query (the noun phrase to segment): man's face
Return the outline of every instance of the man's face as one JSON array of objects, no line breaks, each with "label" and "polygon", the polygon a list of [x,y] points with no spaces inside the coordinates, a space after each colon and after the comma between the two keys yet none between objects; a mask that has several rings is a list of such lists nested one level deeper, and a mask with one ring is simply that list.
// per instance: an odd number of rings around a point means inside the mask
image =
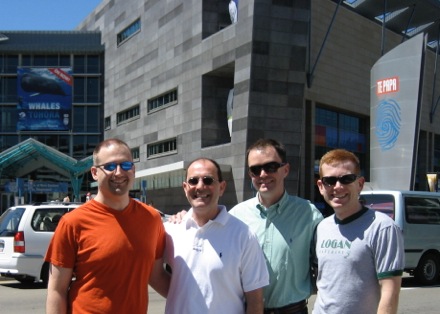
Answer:
[{"label": "man's face", "polygon": [[[128,195],[128,193],[133,184],[135,175],[135,166],[128,170],[123,170],[120,163],[125,162],[132,162],[131,154],[127,147],[115,144],[110,145],[112,146],[102,148],[96,157],[96,162],[101,166],[94,165],[91,169],[92,176],[98,183],[98,187],[103,196],[112,197],[110,196]],[[114,171],[107,170],[102,166],[110,163],[114,163],[118,164]]]},{"label": "man's face", "polygon": [[191,164],[187,171],[186,181],[182,184],[187,198],[194,211],[204,210],[202,211],[217,210],[218,201],[225,191],[226,185],[226,181],[218,182],[218,176],[217,169],[213,163],[207,160],[198,160]]},{"label": "man's face", "polygon": [[[284,181],[288,174],[290,169],[290,164],[283,164],[281,159],[274,147],[267,147],[260,149],[254,149],[249,152],[248,159],[248,165],[249,169],[256,168],[258,172],[258,166],[263,166],[259,173],[255,173],[248,169],[249,174],[251,177],[253,185],[263,198],[266,196],[273,197],[281,197],[285,190]],[[264,165],[272,164],[276,167],[266,167],[266,171]]]},{"label": "man's face", "polygon": [[[331,165],[327,164],[323,164],[321,168],[322,177],[334,177],[338,178],[334,185],[329,184],[325,184],[322,178],[317,181],[320,193],[328,204],[334,209],[339,219],[343,219],[358,211],[360,207],[359,202],[359,195],[363,187],[365,181],[363,177],[356,177],[353,182],[349,183],[339,178],[346,175],[355,174],[355,167],[353,163],[349,161]],[[339,180],[343,181],[342,184]]]}]

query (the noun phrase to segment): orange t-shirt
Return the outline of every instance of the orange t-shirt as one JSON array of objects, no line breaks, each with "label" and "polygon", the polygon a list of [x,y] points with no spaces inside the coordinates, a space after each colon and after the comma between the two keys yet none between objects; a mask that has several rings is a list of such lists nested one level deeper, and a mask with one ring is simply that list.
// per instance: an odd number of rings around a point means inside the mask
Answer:
[{"label": "orange t-shirt", "polygon": [[59,267],[72,268],[76,279],[72,283],[68,293],[68,312],[79,313],[146,313],[148,306],[148,283],[153,264],[155,260],[162,257],[165,245],[165,233],[160,214],[153,208],[131,199],[129,205],[122,211],[114,210],[94,200],[88,202],[62,217],[50,244],[45,260]]}]

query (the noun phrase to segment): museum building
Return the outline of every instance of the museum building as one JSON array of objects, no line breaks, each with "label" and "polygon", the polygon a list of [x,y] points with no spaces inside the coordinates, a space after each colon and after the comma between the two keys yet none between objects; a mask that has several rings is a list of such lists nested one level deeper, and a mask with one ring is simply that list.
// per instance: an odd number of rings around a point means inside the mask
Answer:
[{"label": "museum building", "polygon": [[[132,149],[136,164],[136,181],[133,194],[168,213],[188,207],[182,188],[186,166],[191,160],[202,156],[214,159],[222,166],[228,186],[221,202],[229,207],[254,195],[245,160],[246,148],[259,138],[276,138],[285,144],[291,169],[286,182],[287,191],[314,201],[318,199],[315,187],[318,160],[328,150],[339,147],[354,151],[361,160],[363,175],[369,180],[370,154],[370,70],[378,59],[389,51],[420,33],[426,34],[426,51],[424,61],[416,176],[416,189],[427,190],[426,172],[440,171],[440,116],[436,110],[440,92],[437,71],[440,2],[431,0],[413,1],[250,0],[235,1],[238,9],[237,19],[231,18],[227,0],[125,0],[103,0],[97,7],[70,35],[99,36],[100,41],[82,53],[85,63],[90,56],[100,67],[90,72],[75,72],[76,54],[73,50],[67,53],[74,79],[82,79],[85,98],[96,87],[98,99],[73,101],[73,118],[77,106],[80,131],[56,134],[56,143],[51,134],[43,133],[36,139],[56,148],[62,136],[69,138],[63,152],[75,158],[84,158],[100,138],[117,137],[127,142]],[[2,131],[1,138],[7,135],[13,138],[2,150],[29,137],[14,129],[16,123],[11,122],[9,133]],[[2,107],[10,105],[12,116],[18,100],[11,99],[0,103]],[[4,63],[10,54],[0,41],[0,54]],[[18,52],[17,66],[24,65],[21,54],[42,55],[29,52]],[[97,80],[92,87],[88,85],[89,78]],[[14,70],[0,75],[13,77]],[[73,142],[76,135],[83,137]],[[87,110],[96,110],[92,116]],[[46,35],[38,32],[35,37]]]}]

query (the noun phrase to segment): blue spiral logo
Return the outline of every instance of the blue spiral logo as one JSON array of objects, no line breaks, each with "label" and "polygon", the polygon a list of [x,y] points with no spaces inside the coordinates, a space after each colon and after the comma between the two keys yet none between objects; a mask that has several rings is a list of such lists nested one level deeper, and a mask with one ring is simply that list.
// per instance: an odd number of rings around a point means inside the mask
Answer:
[{"label": "blue spiral logo", "polygon": [[388,150],[394,147],[400,133],[401,123],[401,110],[399,104],[395,101],[391,99],[387,99],[380,102],[376,112],[376,129],[375,133],[382,151]]}]

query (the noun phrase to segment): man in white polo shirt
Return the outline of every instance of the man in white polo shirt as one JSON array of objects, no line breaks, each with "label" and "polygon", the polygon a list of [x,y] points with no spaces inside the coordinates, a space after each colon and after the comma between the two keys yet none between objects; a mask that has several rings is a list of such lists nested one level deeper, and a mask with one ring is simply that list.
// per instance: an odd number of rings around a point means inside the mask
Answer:
[{"label": "man in white polo shirt", "polygon": [[263,254],[255,235],[249,230],[248,226],[228,213],[225,206],[218,205],[218,201],[225,191],[226,183],[223,179],[219,165],[213,160],[205,158],[199,158],[190,163],[187,169],[187,175],[183,187],[191,208],[180,224],[166,223],[167,239],[165,261],[170,267],[172,272],[170,289],[168,294],[165,313],[238,313],[263,313],[263,293],[262,288],[269,283],[267,268]]}]

